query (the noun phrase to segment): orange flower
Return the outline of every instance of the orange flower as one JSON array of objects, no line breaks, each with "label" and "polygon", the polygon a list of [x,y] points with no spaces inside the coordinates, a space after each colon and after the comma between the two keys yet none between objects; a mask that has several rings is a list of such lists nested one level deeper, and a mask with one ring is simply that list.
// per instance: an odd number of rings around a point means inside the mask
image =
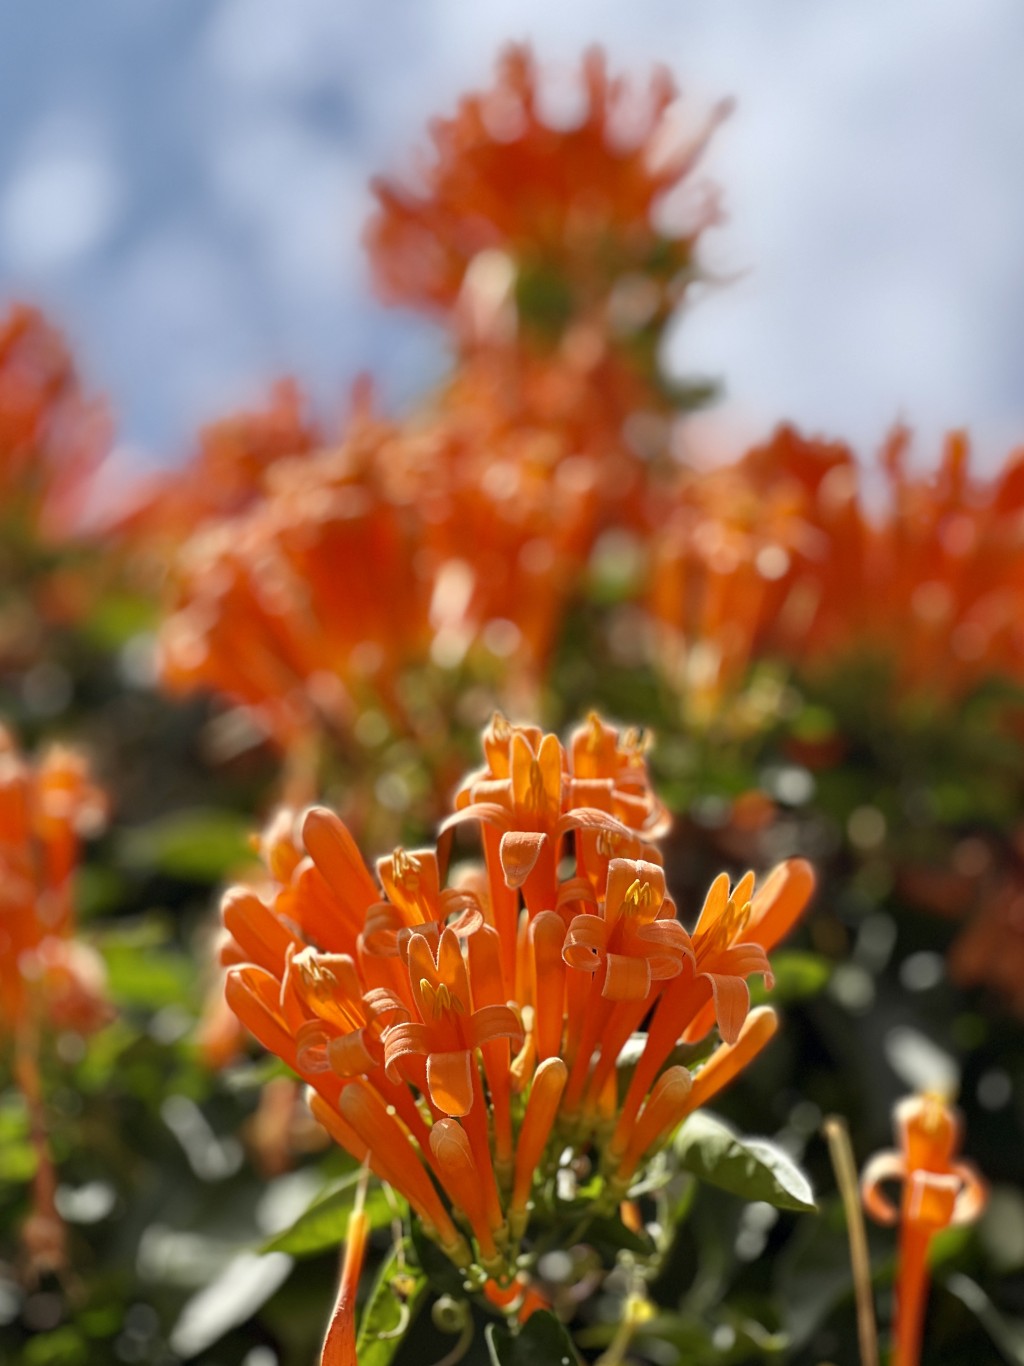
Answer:
[{"label": "orange flower", "polygon": [[31,766],[18,752],[11,735],[0,726],[0,1042],[9,1048],[15,1080],[25,1099],[36,1158],[31,1212],[23,1228],[23,1240],[34,1271],[58,1271],[64,1263],[64,1229],[56,1205],[57,1177],[51,1158],[38,1059],[39,1035],[42,1027],[88,1033],[110,1019],[102,961],[93,949],[74,940],[73,884],[82,836],[96,833],[105,815],[105,800],[91,782],[84,759],[73,751],[54,747]]},{"label": "orange flower", "polygon": [[[896,1315],[893,1366],[916,1366],[920,1360],[923,1320],[928,1284],[927,1250],[934,1235],[948,1226],[970,1223],[980,1215],[986,1200],[986,1186],[973,1165],[953,1159],[961,1139],[962,1124],[958,1115],[936,1095],[905,1098],[895,1109],[895,1122],[901,1152],[882,1152],[870,1160],[862,1174],[862,1195],[867,1212],[881,1224],[900,1224]],[[882,1191],[882,1182],[899,1179],[904,1184],[900,1205],[897,1211]]]},{"label": "orange flower", "polygon": [[[247,1027],[311,1086],[313,1113],[336,1140],[404,1196],[426,1230],[493,1300],[522,1282],[520,1256],[529,1241],[533,1201],[551,1202],[551,1181],[566,1146],[596,1164],[617,1207],[643,1164],[693,1106],[733,1078],[767,1042],[776,1028],[773,1011],[747,1012],[745,976],[768,968],[763,946],[788,928],[805,903],[811,877],[799,863],[773,876],[751,905],[752,876],[741,881],[730,899],[728,880],[717,881],[692,939],[676,920],[652,832],[665,826],[665,812],[651,792],[640,743],[593,716],[565,750],[555,736],[496,717],[482,735],[487,767],[464,782],[454,818],[482,823],[485,867],[459,870],[443,884],[449,849],[400,852],[378,862],[378,889],[339,819],[321,808],[307,813],[297,840],[293,817],[274,822],[261,844],[270,875],[263,886],[230,891],[224,901],[228,1001]],[[672,1045],[716,997],[724,1041],[694,1078],[678,1065],[658,1076]],[[651,1039],[629,1087],[625,1130],[617,1106],[615,1073],[623,1043],[653,1013]],[[633,849],[631,858],[592,849],[595,830]]]},{"label": "orange flower", "polygon": [[306,413],[303,396],[294,380],[283,380],[273,387],[265,409],[239,413],[206,426],[199,434],[197,453],[172,472],[149,481],[134,493],[130,509],[116,518],[117,530],[146,555],[152,556],[155,541],[162,551],[190,537],[204,521],[237,515],[261,497],[267,472],[278,462],[316,450],[322,443],[321,435]]},{"label": "orange flower", "polygon": [[659,866],[639,860],[613,859],[609,865],[603,915],[579,914],[570,922],[562,955],[570,967],[600,975],[600,994],[612,1000],[648,1000],[653,982],[676,977],[682,970],[684,956],[693,956],[690,937],[675,918],[675,903],[666,898],[664,872]]},{"label": "orange flower", "polygon": [[948,437],[940,465],[933,473],[911,475],[905,466],[910,434],[898,428],[885,443],[879,465],[885,492],[877,511],[868,504],[866,472],[847,448],[802,437],[786,427],[732,466],[682,478],[655,549],[649,604],[660,628],[659,649],[663,665],[699,712],[712,709],[741,684],[749,665],[760,659],[776,659],[805,673],[824,674],[860,660],[879,661],[891,671],[901,690],[946,699],[962,695],[988,678],[1024,678],[1024,640],[1018,628],[1024,597],[1019,528],[1024,492],[1019,454],[988,482],[970,478],[968,441],[962,433]]},{"label": "orange flower", "polygon": [[473,1050],[500,1038],[523,1043],[523,1028],[511,1009],[501,1004],[486,1005],[474,1010],[466,962],[454,931],[446,927],[441,933],[435,958],[424,935],[413,933],[408,942],[408,967],[420,1019],[398,1023],[388,1029],[385,1044],[385,1067],[392,1080],[401,1075],[403,1062],[409,1055],[426,1057],[426,1087],[431,1103],[444,1114],[458,1116],[468,1114],[479,1091],[479,1076],[473,1064]]},{"label": "orange flower", "polygon": [[502,53],[493,89],[464,97],[455,116],[432,123],[433,159],[420,166],[420,184],[412,189],[387,180],[374,183],[380,207],[366,234],[380,289],[389,298],[450,316],[459,302],[477,323],[482,300],[466,301],[466,294],[487,275],[487,303],[500,311],[501,289],[511,290],[523,327],[547,337],[583,320],[597,320],[604,333],[615,329],[634,341],[662,323],[694,276],[694,250],[699,233],[717,214],[713,196],[707,195],[690,219],[666,228],[654,220],[663,200],[689,178],[721,109],[698,135],[687,140],[674,120],[676,91],[665,70],[656,70],[645,90],[609,76],[602,52],[589,51],[574,83],[584,108],[571,124],[547,122],[543,108],[552,83],[542,81],[529,48],[513,45]]},{"label": "orange flower", "polygon": [[84,396],[66,343],[37,310],[16,304],[0,322],[0,497],[5,523],[12,518],[6,533],[23,541],[27,525],[47,542],[63,540],[80,531],[94,475],[110,438],[104,407]]},{"label": "orange flower", "polygon": [[97,833],[105,818],[105,799],[92,783],[82,755],[54,746],[32,766],[20,755],[10,734],[0,727],[0,1032],[13,1033],[25,1019],[48,1020],[57,1027],[89,1032],[107,1019],[102,966],[92,949],[74,941],[73,884],[82,837]]}]

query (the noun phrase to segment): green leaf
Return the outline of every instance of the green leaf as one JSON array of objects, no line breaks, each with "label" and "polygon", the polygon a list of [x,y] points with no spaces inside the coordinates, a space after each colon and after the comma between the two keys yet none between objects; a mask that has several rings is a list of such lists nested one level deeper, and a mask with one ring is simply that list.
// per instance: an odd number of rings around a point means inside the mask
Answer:
[{"label": "green leaf", "polygon": [[568,1331],[549,1310],[537,1310],[527,1321],[518,1332],[514,1333],[503,1324],[492,1323],[487,1326],[485,1335],[492,1366],[575,1366],[580,1361]]},{"label": "green leaf", "polygon": [[251,824],[248,818],[225,810],[194,808],[165,816],[145,826],[125,831],[121,838],[118,851],[122,864],[130,868],[161,873],[188,881],[215,883],[254,859],[248,841]]},{"label": "green leaf", "polygon": [[674,1148],[680,1166],[704,1181],[750,1201],[763,1201],[781,1209],[804,1211],[816,1211],[812,1188],[806,1176],[786,1153],[767,1139],[741,1138],[721,1120],[706,1112],[696,1112],[686,1121],[676,1138]]},{"label": "green leaf", "polygon": [[[307,1257],[339,1245],[345,1240],[348,1223],[362,1174],[361,1168],[347,1175],[325,1194],[321,1194],[291,1226],[264,1243],[260,1249],[262,1253],[283,1252],[294,1257]],[[365,1210],[371,1228],[381,1227],[390,1221],[393,1210],[382,1188],[377,1184],[367,1191]]]},{"label": "green leaf", "polygon": [[396,1248],[382,1265],[376,1282],[361,1316],[357,1344],[357,1356],[360,1366],[388,1366],[404,1340],[426,1298],[428,1283],[425,1274],[407,1260],[409,1245],[403,1243],[401,1251]]},{"label": "green leaf", "polygon": [[194,961],[188,955],[170,946],[171,930],[167,924],[152,918],[122,924],[97,936],[95,942],[106,964],[109,994],[117,1005],[124,1007],[147,1007],[153,1010],[190,1001],[197,987],[197,975]]},{"label": "green leaf", "polygon": [[794,950],[785,950],[772,954],[772,970],[776,983],[770,992],[758,982],[752,984],[751,999],[753,1006],[770,1001],[777,1004],[804,1000],[818,995],[827,984],[831,975],[831,965],[822,956],[810,952]]}]

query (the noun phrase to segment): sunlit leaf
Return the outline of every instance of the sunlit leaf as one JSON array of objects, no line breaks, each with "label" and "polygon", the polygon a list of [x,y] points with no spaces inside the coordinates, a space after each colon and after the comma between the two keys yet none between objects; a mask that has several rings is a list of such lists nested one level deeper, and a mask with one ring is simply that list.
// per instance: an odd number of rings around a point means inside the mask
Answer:
[{"label": "sunlit leaf", "polygon": [[568,1331],[550,1311],[540,1310],[532,1314],[517,1333],[504,1325],[493,1323],[487,1326],[485,1333],[492,1366],[575,1366],[579,1359]]},{"label": "sunlit leaf", "polygon": [[698,1112],[688,1119],[677,1136],[674,1147],[680,1165],[704,1181],[750,1201],[762,1201],[782,1209],[811,1212],[816,1209],[812,1188],[806,1176],[783,1150],[766,1139],[740,1137],[721,1120],[705,1112]]},{"label": "sunlit leaf", "polygon": [[361,1366],[388,1366],[404,1340],[426,1298],[428,1283],[426,1275],[407,1260],[407,1245],[395,1249],[382,1266],[373,1290],[361,1316],[356,1353]]},{"label": "sunlit leaf", "polygon": [[[322,1194],[292,1225],[266,1242],[260,1250],[265,1253],[283,1252],[295,1257],[309,1256],[340,1245],[344,1241],[349,1219],[362,1173],[360,1169],[348,1174],[326,1194]],[[370,1187],[367,1193],[365,1209],[371,1227],[379,1227],[388,1223],[393,1216],[392,1206],[380,1185]]]}]

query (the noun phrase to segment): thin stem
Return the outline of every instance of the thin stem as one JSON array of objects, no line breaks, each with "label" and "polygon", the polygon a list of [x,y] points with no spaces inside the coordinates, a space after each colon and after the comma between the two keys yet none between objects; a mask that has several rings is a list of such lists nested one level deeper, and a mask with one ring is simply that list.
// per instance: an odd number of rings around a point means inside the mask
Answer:
[{"label": "thin stem", "polygon": [[840,1116],[828,1116],[822,1127],[828,1143],[831,1161],[842,1200],[847,1226],[856,1301],[858,1335],[862,1366],[879,1366],[878,1340],[874,1309],[871,1271],[866,1232],[860,1201],[858,1177],[846,1123]]}]

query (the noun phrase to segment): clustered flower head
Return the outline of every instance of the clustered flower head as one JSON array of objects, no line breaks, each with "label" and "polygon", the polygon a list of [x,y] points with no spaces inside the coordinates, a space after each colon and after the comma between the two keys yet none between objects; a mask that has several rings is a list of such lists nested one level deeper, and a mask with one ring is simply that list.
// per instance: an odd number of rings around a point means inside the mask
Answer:
[{"label": "clustered flower head", "polygon": [[[556,736],[496,716],[483,735],[485,766],[465,781],[432,849],[394,851],[370,875],[347,828],[328,809],[314,808],[299,819],[284,811],[262,837],[267,882],[230,891],[224,901],[228,1001],[251,1031],[311,1085],[313,1112],[338,1142],[404,1196],[424,1227],[458,1266],[509,1285],[535,1208],[550,1209],[555,1172],[582,1158],[603,1177],[612,1209],[626,1196],[638,1171],[685,1117],[739,1072],[773,1035],[777,1018],[769,1008],[750,1009],[749,977],[772,978],[767,952],[801,915],[814,885],[809,866],[798,859],[782,864],[758,890],[750,873],[733,886],[725,874],[715,880],[692,930],[685,929],[667,888],[658,843],[667,815],[650,788],[641,737],[591,716],[564,747]],[[449,866],[452,840],[465,825],[480,829],[483,863]],[[706,1040],[707,1060],[695,1073],[671,1060],[677,1043]],[[620,1056],[640,1030],[632,1078],[620,1077]]]},{"label": "clustered flower head", "polygon": [[1013,456],[991,481],[970,476],[968,439],[960,433],[948,437],[939,467],[928,474],[908,470],[909,433],[899,428],[885,443],[877,471],[864,467],[843,444],[807,439],[786,427],[731,466],[682,477],[676,503],[656,548],[649,600],[660,629],[660,655],[666,666],[704,712],[739,682],[754,659],[774,659],[806,671],[827,671],[861,658],[885,664],[901,691],[943,699],[959,698],[988,678],[1024,678],[1024,569],[1024,480],[1020,456]]},{"label": "clustered flower head", "polygon": [[206,688],[247,706],[284,748],[317,727],[346,732],[369,697],[402,729],[404,724],[403,678],[427,664],[453,672],[469,661],[483,677],[505,677],[506,692],[536,689],[602,523],[602,455],[583,453],[542,416],[528,421],[520,404],[487,378],[463,376],[431,407],[401,425],[375,417],[365,401],[358,404],[343,440],[279,460],[262,474],[259,495],[233,515],[209,519],[173,553],[168,576],[171,609],[160,636],[163,681],[174,689]]},{"label": "clustered flower head", "polygon": [[103,796],[91,781],[85,761],[76,751],[55,745],[33,764],[22,756],[9,732],[0,726],[0,1038],[43,1024],[87,1034],[107,1020],[102,963],[94,951],[74,938],[74,880],[82,838],[97,833],[105,818],[106,806]]},{"label": "clustered flower head", "polygon": [[716,110],[708,127],[688,136],[680,123],[677,93],[668,72],[658,69],[645,88],[609,74],[604,54],[595,48],[585,56],[577,77],[560,85],[554,72],[542,72],[528,47],[512,45],[502,54],[492,88],[463,97],[455,116],[431,123],[432,152],[421,160],[414,185],[381,179],[374,186],[380,208],[366,230],[372,264],[384,297],[433,312],[455,323],[466,344],[505,339],[518,328],[532,341],[572,347],[608,344],[638,348],[660,329],[696,275],[695,248],[700,232],[717,218],[714,194],[693,192],[688,211],[665,202],[688,181],[722,109]]}]

